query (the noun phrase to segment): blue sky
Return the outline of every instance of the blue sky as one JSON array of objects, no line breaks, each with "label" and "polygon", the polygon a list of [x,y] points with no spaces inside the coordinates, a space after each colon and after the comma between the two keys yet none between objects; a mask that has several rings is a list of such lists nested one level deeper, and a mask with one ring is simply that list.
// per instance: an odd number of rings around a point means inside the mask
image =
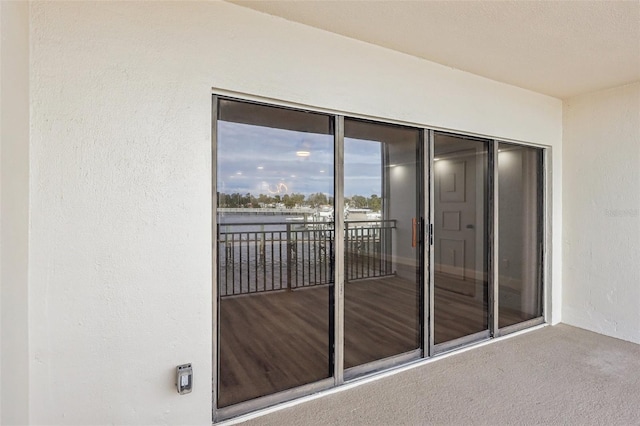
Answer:
[{"label": "blue sky", "polygon": [[[333,195],[333,136],[301,132],[222,121],[218,121],[218,191],[226,193],[278,194],[293,193],[302,193],[306,195],[317,192]],[[380,146],[378,142],[365,141],[346,138],[345,143],[345,196],[380,194],[381,188],[380,166],[381,160]],[[297,156],[296,151],[307,151],[311,154],[307,157]]]}]

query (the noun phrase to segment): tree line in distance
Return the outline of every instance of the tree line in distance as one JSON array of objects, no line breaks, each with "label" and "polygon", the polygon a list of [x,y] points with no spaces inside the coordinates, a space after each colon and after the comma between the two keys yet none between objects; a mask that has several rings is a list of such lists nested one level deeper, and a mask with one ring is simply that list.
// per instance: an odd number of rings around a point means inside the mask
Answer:
[{"label": "tree line in distance", "polygon": [[[323,193],[319,192],[306,195],[299,193],[286,194],[282,195],[278,194],[273,195],[265,194],[254,195],[249,193],[244,194],[236,193],[228,194],[218,192],[218,208],[270,208],[283,207],[287,208],[302,207],[308,207],[317,208],[323,206],[332,206],[334,203],[334,198]],[[352,208],[367,208],[373,211],[380,211],[382,204],[382,200],[377,194],[373,194],[368,197],[358,195],[354,195],[350,197],[345,197],[345,204]]]}]

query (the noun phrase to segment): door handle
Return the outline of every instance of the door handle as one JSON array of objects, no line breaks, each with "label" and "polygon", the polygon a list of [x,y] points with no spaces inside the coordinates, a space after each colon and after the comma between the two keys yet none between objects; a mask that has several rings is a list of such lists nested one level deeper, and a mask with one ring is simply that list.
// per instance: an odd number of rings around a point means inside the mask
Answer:
[{"label": "door handle", "polygon": [[417,220],[416,218],[412,218],[412,248],[415,248],[417,245]]}]

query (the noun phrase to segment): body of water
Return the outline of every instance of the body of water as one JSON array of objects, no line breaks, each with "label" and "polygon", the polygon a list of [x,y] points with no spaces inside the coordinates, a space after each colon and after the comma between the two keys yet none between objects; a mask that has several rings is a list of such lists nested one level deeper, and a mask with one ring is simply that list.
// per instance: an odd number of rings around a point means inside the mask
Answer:
[{"label": "body of water", "polygon": [[309,222],[313,221],[313,215],[309,214],[306,215],[302,214],[297,215],[285,214],[281,215],[275,214],[262,214],[218,213],[218,222],[221,232],[261,232],[259,231],[271,232],[286,231],[287,224],[291,224],[293,229],[301,229],[305,220]]}]

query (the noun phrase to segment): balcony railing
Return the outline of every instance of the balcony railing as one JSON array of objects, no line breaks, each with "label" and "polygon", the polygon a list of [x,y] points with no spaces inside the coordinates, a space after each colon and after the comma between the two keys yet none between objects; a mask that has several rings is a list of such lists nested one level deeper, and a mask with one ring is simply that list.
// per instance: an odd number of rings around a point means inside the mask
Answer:
[{"label": "balcony railing", "polygon": [[[273,223],[251,222],[251,223],[218,224],[218,277],[220,297],[274,291],[291,290],[329,284],[334,281],[334,222],[279,222]],[[345,277],[347,281],[393,275],[392,258],[391,254],[394,220],[373,220],[369,221],[351,221],[345,223]]]}]

